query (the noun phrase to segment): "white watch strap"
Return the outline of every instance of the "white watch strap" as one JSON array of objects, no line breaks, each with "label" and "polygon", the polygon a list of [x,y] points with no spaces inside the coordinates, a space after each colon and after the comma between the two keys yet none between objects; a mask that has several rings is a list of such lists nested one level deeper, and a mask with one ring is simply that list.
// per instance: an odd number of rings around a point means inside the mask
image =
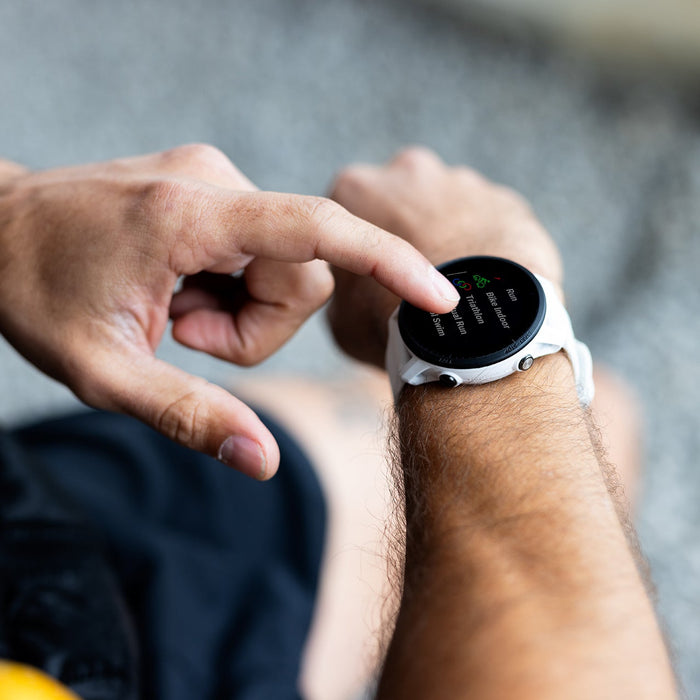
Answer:
[{"label": "white watch strap", "polygon": [[552,337],[546,339],[538,333],[538,337],[544,342],[550,342],[557,347],[565,351],[572,364],[579,400],[584,407],[590,405],[594,395],[594,384],[592,376],[592,357],[589,349],[584,343],[576,339],[569,316],[553,284],[547,279],[535,274],[536,277],[544,289],[547,302],[547,316],[545,322]]},{"label": "white watch strap", "polygon": [[588,407],[593,399],[594,395],[594,384],[592,374],[593,366],[592,357],[589,348],[584,343],[573,338],[573,342],[562,347],[572,363],[573,367],[579,401],[583,406]]},{"label": "white watch strap", "polygon": [[392,314],[388,323],[388,337],[385,358],[385,365],[390,382],[395,403],[405,382],[403,378],[405,366],[412,358],[401,337],[398,325],[398,307]]}]

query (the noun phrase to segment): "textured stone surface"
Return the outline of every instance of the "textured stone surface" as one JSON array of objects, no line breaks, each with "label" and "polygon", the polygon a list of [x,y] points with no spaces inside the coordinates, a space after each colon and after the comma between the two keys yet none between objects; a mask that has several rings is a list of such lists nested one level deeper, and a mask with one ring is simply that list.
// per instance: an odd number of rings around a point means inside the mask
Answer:
[{"label": "textured stone surface", "polygon": [[[659,601],[690,697],[700,697],[700,536],[700,437],[700,361],[700,128],[692,113],[662,85],[609,83],[584,63],[485,35],[450,16],[407,2],[260,0],[248,2],[157,0],[96,3],[65,0],[60,3],[0,3],[0,153],[39,168],[161,149],[188,141],[207,141],[221,147],[260,187],[309,193],[324,193],[334,171],[350,160],[383,160],[404,143],[425,142],[452,162],[466,162],[525,193],[561,245],[568,271],[568,294],[576,328],[595,353],[636,384],[646,412],[648,457],[646,486],[640,516],[641,535],[658,583]],[[0,346],[0,419],[11,421],[45,414],[71,404],[68,394],[30,369],[7,346]],[[318,317],[286,349],[253,373],[292,371],[324,375],[351,370],[333,348]],[[220,382],[234,370],[168,343],[162,355]]]}]

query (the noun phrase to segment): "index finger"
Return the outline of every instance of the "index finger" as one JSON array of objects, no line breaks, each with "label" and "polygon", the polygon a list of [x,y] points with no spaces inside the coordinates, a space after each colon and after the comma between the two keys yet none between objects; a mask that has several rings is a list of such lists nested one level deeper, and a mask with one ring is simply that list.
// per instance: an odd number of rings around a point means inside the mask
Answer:
[{"label": "index finger", "polygon": [[210,222],[209,231],[202,231],[202,218],[196,223],[198,243],[202,244],[212,266],[240,253],[289,262],[305,262],[315,259],[321,259],[356,274],[370,276],[398,296],[423,309],[437,313],[446,313],[455,307],[459,300],[457,291],[418,250],[402,239],[351,214],[340,205],[326,198],[267,192],[232,193],[217,191],[215,211],[218,221]]}]

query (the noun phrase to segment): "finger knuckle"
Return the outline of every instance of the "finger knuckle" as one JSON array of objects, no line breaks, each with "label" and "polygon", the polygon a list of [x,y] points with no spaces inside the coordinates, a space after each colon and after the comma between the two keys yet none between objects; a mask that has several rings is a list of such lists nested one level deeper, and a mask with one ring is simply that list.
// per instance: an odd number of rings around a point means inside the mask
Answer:
[{"label": "finger knuckle", "polygon": [[230,344],[227,350],[227,356],[235,365],[243,367],[252,367],[260,363],[272,354],[273,350],[266,347],[256,337],[247,337]]},{"label": "finger knuckle", "polygon": [[366,172],[358,167],[350,166],[338,172],[331,188],[331,196],[334,198],[338,197],[342,198],[346,193],[364,189],[367,185],[367,179]]},{"label": "finger knuckle", "polygon": [[186,182],[175,179],[162,178],[145,183],[138,184],[130,202],[129,209],[126,214],[126,222],[134,233],[141,233],[144,246],[148,247],[152,254],[158,254],[172,268],[184,273],[191,273],[198,270],[197,262],[200,251],[201,230],[206,220],[207,201],[199,189]]},{"label": "finger knuckle", "polygon": [[324,263],[322,269],[321,268],[317,274],[314,286],[318,302],[318,306],[320,306],[328,300],[334,292],[335,286],[335,280],[330,268],[331,267]]},{"label": "finger knuckle", "polygon": [[402,149],[397,153],[393,160],[393,164],[400,167],[412,170],[417,170],[436,163],[437,158],[436,154],[431,150],[423,146],[413,145]]},{"label": "finger knuckle", "polygon": [[332,295],[334,288],[334,279],[329,267],[325,262],[317,261],[307,264],[306,274],[301,277],[296,286],[294,297],[294,303],[297,308],[304,313],[312,312],[321,307]]},{"label": "finger knuckle", "polygon": [[203,414],[205,410],[203,403],[200,399],[197,392],[191,392],[176,399],[166,406],[158,411],[154,421],[154,426],[157,430],[171,439],[183,445],[191,445],[197,442],[201,426],[206,424],[206,418]]},{"label": "finger knuckle", "polygon": [[133,218],[145,220],[149,225],[172,219],[172,215],[180,207],[187,203],[189,198],[186,185],[174,179],[164,178],[158,178],[141,183],[137,183],[131,196],[131,214]]},{"label": "finger knuckle", "polygon": [[230,165],[230,161],[226,155],[218,148],[212,145],[204,143],[191,143],[176,147],[162,153],[162,158],[168,163],[181,165],[208,166],[217,168]]},{"label": "finger knuckle", "polygon": [[509,206],[511,209],[519,211],[523,213],[531,213],[532,209],[528,200],[518,191],[510,187],[502,185],[497,185],[495,188],[505,205]]},{"label": "finger knuckle", "polygon": [[324,231],[330,224],[341,216],[344,210],[339,204],[327,198],[321,197],[308,197],[305,202],[304,216],[312,225],[316,231]]},{"label": "finger knuckle", "polygon": [[272,351],[264,351],[256,346],[252,347],[240,348],[230,354],[236,365],[245,368],[249,368],[254,367],[269,357],[272,353]]},{"label": "finger knuckle", "polygon": [[461,182],[464,185],[472,187],[483,187],[488,185],[487,180],[477,171],[467,166],[462,165],[454,168],[453,171],[455,175]]}]

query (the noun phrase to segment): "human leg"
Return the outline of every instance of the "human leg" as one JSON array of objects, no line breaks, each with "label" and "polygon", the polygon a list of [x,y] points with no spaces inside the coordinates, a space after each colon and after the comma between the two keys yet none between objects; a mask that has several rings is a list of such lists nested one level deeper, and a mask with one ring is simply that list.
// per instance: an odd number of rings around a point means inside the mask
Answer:
[{"label": "human leg", "polygon": [[[392,400],[384,373],[358,365],[346,380],[326,383],[305,378],[281,377],[238,383],[237,390],[250,400],[272,413],[292,432],[312,458],[328,501],[329,525],[317,607],[305,657],[302,680],[307,697],[343,700],[354,696],[370,681],[381,661],[384,637],[392,625],[396,602],[396,561],[401,559],[400,547],[392,536],[396,522],[386,447]],[[638,493],[641,450],[638,404],[631,389],[609,369],[595,367],[596,397],[591,408],[609,461],[632,508]]]}]

